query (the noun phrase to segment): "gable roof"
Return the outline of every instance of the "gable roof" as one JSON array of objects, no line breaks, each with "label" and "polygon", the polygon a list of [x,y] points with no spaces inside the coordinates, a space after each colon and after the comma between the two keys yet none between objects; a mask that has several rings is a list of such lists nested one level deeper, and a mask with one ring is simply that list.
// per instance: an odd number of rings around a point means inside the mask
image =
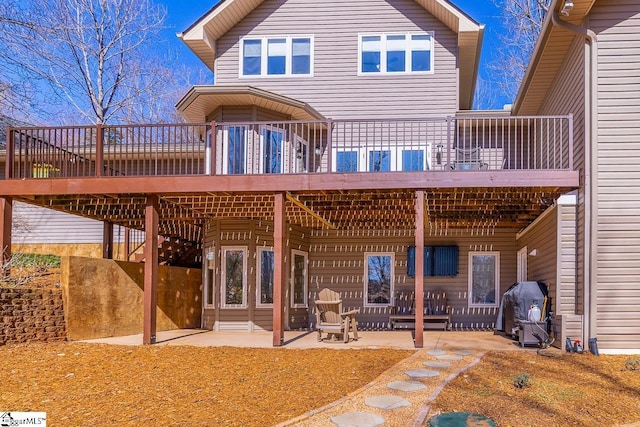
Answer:
[{"label": "gable roof", "polygon": [[[484,30],[484,25],[479,24],[447,0],[413,0],[433,15],[458,36],[460,79],[460,109],[470,109],[472,105],[478,71],[480,54]],[[215,51],[216,41],[254,10],[264,2],[264,0],[221,0],[219,3],[178,36],[213,72],[215,68]]]},{"label": "gable roof", "polygon": [[[537,115],[555,79],[576,36],[575,34],[564,29],[556,27],[551,20],[552,13],[548,13],[542,29],[512,108],[512,114],[517,115]],[[589,13],[596,0],[573,0],[574,5],[567,16],[561,16],[561,20],[577,25],[583,25],[585,18]],[[559,14],[564,5],[564,0],[553,0],[548,10],[555,11]]]}]

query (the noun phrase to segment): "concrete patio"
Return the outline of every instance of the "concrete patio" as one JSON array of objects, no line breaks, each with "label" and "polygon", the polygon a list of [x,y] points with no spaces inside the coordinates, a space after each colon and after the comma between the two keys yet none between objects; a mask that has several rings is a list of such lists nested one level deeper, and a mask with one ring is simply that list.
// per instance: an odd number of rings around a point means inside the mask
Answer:
[{"label": "concrete patio", "polygon": [[[387,348],[411,350],[415,349],[411,330],[401,331],[357,331],[360,337],[358,341],[351,340],[346,344],[341,341],[327,341],[317,342],[317,332],[301,331],[285,331],[285,336],[284,348],[300,349],[315,348],[350,349],[364,349]],[[272,333],[268,331],[252,332],[226,332],[189,329],[174,330],[158,332],[156,345],[220,346],[263,348],[272,348]],[[508,351],[521,350],[517,342],[501,335],[497,335],[490,331],[424,331],[424,348],[445,350],[470,349],[480,352],[495,350],[500,351]],[[104,343],[120,345],[142,345],[142,334],[90,340],[84,342]]]}]

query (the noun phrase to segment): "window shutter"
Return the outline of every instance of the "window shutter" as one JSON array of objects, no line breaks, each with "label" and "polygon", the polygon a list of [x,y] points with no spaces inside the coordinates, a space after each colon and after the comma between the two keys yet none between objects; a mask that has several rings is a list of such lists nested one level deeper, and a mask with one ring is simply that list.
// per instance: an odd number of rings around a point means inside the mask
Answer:
[{"label": "window shutter", "polygon": [[436,246],[434,253],[434,267],[433,276],[456,276],[458,273],[458,260],[459,250],[457,246]]}]

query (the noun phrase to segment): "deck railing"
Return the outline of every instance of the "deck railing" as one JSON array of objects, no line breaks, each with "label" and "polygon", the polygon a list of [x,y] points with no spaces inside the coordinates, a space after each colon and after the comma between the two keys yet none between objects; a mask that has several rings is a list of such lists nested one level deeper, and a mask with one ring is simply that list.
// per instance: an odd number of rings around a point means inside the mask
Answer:
[{"label": "deck railing", "polygon": [[426,119],[386,120],[339,120],[148,125],[102,125],[87,127],[7,128],[6,179],[147,176],[338,173],[411,171],[522,170],[573,170],[573,122],[571,116],[509,117],[466,116]]}]

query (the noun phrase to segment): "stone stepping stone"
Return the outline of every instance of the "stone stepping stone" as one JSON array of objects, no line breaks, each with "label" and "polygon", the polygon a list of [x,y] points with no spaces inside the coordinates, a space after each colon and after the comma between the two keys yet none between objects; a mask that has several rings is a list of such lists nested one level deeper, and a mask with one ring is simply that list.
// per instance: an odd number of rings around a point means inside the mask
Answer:
[{"label": "stone stepping stone", "polygon": [[439,355],[441,356],[436,356],[436,359],[441,360],[455,361],[459,361],[463,359],[461,356],[453,355]]},{"label": "stone stepping stone", "polygon": [[390,410],[399,408],[403,407],[407,407],[411,406],[411,403],[405,399],[398,396],[388,395],[386,396],[380,396],[370,397],[364,400],[366,405],[372,407],[385,410]]},{"label": "stone stepping stone", "polygon": [[493,420],[483,415],[464,412],[452,412],[450,413],[444,413],[433,417],[429,420],[427,425],[433,427],[467,426],[468,427],[496,427],[497,425]]},{"label": "stone stepping stone", "polygon": [[425,361],[423,364],[426,366],[431,368],[444,369],[451,367],[453,365],[449,362],[445,361]]},{"label": "stone stepping stone", "polygon": [[381,425],[385,422],[384,418],[378,415],[362,412],[351,412],[341,415],[332,417],[331,420],[334,424],[340,427],[373,427]]},{"label": "stone stepping stone", "polygon": [[433,356],[443,355],[447,353],[446,351],[439,349],[430,349],[432,350],[427,350],[426,353]]},{"label": "stone stepping stone", "polygon": [[417,369],[413,370],[405,371],[405,374],[412,378],[431,378],[439,376],[440,374],[439,372],[430,370],[422,369]]},{"label": "stone stepping stone", "polygon": [[387,384],[388,388],[400,391],[411,392],[416,391],[423,390],[427,388],[424,384],[418,381],[395,381]]},{"label": "stone stepping stone", "polygon": [[471,350],[463,349],[459,350],[454,351],[454,354],[462,356],[466,356],[473,355],[475,352]]}]

